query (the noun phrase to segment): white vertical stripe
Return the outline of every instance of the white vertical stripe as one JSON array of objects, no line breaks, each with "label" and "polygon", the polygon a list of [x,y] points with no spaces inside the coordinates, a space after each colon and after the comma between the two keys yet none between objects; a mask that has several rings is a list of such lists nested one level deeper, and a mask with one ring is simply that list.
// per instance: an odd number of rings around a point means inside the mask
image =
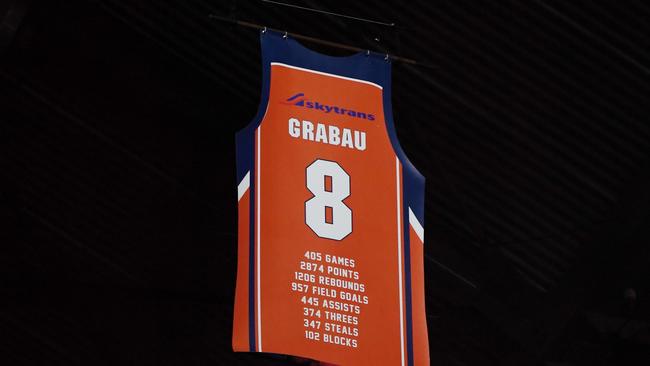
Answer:
[{"label": "white vertical stripe", "polygon": [[410,207],[408,208],[409,212],[409,222],[413,228],[416,234],[419,238],[422,243],[424,243],[424,229],[415,215],[412,211]]},{"label": "white vertical stripe", "polygon": [[250,171],[248,171],[245,176],[239,184],[238,187],[238,201],[241,200],[241,199],[245,192],[249,189],[250,185]]},{"label": "white vertical stripe", "polygon": [[257,181],[256,189],[257,195],[257,231],[256,229],[257,237],[257,315],[258,319],[257,323],[258,327],[258,351],[262,353],[262,334],[261,311],[261,283],[260,279],[261,265],[261,255],[260,251],[261,247],[261,236],[260,231],[261,227],[260,214],[260,206],[261,208],[260,198],[261,184],[260,186],[261,164],[261,124],[257,130],[257,175],[256,173]]},{"label": "white vertical stripe", "polygon": [[401,196],[400,173],[400,165],[399,160],[396,156],[396,178],[397,216],[397,231],[398,255],[399,289],[399,298],[400,320],[400,335],[401,357],[401,365],[404,366],[404,328],[403,319],[404,313],[403,309],[402,276],[402,265],[401,232]]}]

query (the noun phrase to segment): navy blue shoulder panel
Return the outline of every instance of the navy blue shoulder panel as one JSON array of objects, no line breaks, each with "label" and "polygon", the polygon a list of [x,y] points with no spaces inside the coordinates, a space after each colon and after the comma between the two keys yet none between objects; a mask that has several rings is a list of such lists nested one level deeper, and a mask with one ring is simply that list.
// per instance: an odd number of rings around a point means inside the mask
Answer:
[{"label": "navy blue shoulder panel", "polygon": [[291,37],[285,37],[280,33],[268,31],[262,38],[263,50],[266,45],[270,62],[276,62],[342,76],[356,79],[365,80],[380,85],[384,85],[387,75],[386,71],[387,67],[387,62],[383,61],[385,56],[374,53],[368,53],[364,51],[348,56],[331,56],[322,54],[307,48]]}]

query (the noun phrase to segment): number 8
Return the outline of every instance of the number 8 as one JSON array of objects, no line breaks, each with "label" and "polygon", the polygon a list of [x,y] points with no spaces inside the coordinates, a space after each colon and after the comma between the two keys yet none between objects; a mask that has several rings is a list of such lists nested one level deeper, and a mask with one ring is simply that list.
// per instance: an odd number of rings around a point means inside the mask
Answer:
[{"label": "number 8", "polygon": [[[337,162],[318,159],[306,168],[306,185],[308,189],[314,196],[305,203],[305,217],[306,223],[319,237],[337,240],[341,240],[352,232],[352,210],[342,201],[350,195],[350,177]],[[329,191],[326,186],[326,177],[330,178],[331,182]],[[331,218],[329,221],[326,213],[328,208],[331,210]]]}]

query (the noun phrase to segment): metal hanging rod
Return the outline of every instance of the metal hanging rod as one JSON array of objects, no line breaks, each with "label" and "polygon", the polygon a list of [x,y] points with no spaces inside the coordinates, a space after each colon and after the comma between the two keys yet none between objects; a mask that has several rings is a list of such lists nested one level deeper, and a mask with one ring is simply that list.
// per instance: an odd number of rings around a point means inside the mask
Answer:
[{"label": "metal hanging rod", "polygon": [[[234,19],[213,14],[209,14],[209,18],[249,28],[260,30],[268,30],[282,33],[293,38],[334,48],[357,52],[365,51],[369,52],[369,50],[362,48],[325,40],[313,37],[295,33],[291,33],[284,31],[267,27],[254,23]],[[398,56],[390,55],[386,56],[391,60],[415,66],[419,66],[434,69],[437,67],[420,63],[415,60]]]},{"label": "metal hanging rod", "polygon": [[276,1],[268,0],[261,0],[262,2],[298,9],[334,16],[370,23],[391,27],[395,27],[395,23],[388,23],[369,19],[357,17],[352,16],[343,14],[330,12],[291,4]]}]

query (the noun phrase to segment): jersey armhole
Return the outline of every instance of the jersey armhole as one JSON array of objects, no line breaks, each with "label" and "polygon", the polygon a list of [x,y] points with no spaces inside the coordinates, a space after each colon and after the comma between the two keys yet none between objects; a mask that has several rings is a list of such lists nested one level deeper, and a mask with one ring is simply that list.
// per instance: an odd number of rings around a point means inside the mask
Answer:
[{"label": "jersey armhole", "polygon": [[260,32],[260,47],[262,63],[262,84],[260,98],[256,114],[249,122],[248,124],[235,133],[236,157],[236,184],[240,184],[246,175],[250,172],[251,188],[254,186],[254,155],[255,151],[254,146],[254,140],[255,131],[261,124],[267,111],[270,97],[271,61],[271,56],[269,53],[268,47],[262,38],[269,35]]},{"label": "jersey armhole", "polygon": [[253,132],[259,126],[263,119],[268,108],[270,93],[270,84],[271,62],[268,50],[265,49],[265,43],[261,38],[267,36],[265,33],[260,33],[260,47],[262,63],[262,79],[261,92],[259,102],[255,116],[250,120],[248,124],[236,132],[236,137],[238,141],[241,136]]},{"label": "jersey armhole", "polygon": [[386,121],[386,126],[391,144],[403,167],[405,169],[418,180],[424,182],[425,178],[423,174],[413,165],[400,144],[395,125],[392,112],[392,96],[391,91],[392,87],[391,72],[389,67],[384,83],[384,87],[382,91],[382,99],[384,116]]},{"label": "jersey armhole", "polygon": [[424,175],[413,165],[400,145],[396,130],[392,112],[391,77],[391,67],[388,67],[385,79],[383,85],[382,101],[384,111],[385,123],[393,149],[398,159],[402,166],[403,188],[403,197],[405,205],[404,212],[404,223],[410,222],[411,219],[408,213],[413,212],[414,216],[420,227],[424,227],[424,201],[425,179]]}]

